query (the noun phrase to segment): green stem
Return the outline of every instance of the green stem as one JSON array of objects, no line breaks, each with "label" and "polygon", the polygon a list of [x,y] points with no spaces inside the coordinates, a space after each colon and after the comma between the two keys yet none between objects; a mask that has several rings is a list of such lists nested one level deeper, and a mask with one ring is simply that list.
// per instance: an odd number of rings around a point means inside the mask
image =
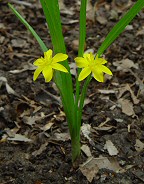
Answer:
[{"label": "green stem", "polygon": [[[85,41],[86,33],[86,10],[87,0],[81,0],[80,14],[80,18],[79,33],[79,45],[78,56],[81,57],[83,56],[84,50]],[[80,90],[80,81],[79,83],[78,78],[77,76],[76,82],[76,95],[75,106],[78,107],[79,96]],[[78,71],[77,75],[78,77],[80,72],[82,70],[78,68]]]},{"label": "green stem", "polygon": [[[82,120],[79,117],[79,104],[80,88],[80,82],[79,82],[77,77],[76,81],[76,85],[75,102],[75,115],[76,125],[73,130],[73,135],[71,136],[72,146],[72,157],[73,163],[79,157],[80,153],[80,128],[81,124],[78,122]],[[83,56],[84,50],[85,41],[86,33],[86,10],[87,0],[81,0],[80,15],[79,35],[79,44],[78,57]],[[81,70],[82,69],[78,69],[77,75],[78,76]]]},{"label": "green stem", "polygon": [[79,158],[80,154],[80,146],[81,148],[80,141],[80,132],[81,124],[82,112],[85,96],[86,98],[86,94],[88,86],[92,78],[91,75],[89,75],[86,80],[83,86],[80,98],[80,102],[79,107],[77,113],[77,131],[75,131],[75,128],[73,132],[72,130],[72,137],[71,135],[72,139],[71,141],[72,145],[72,159],[73,163]]},{"label": "green stem", "polygon": [[92,77],[93,76],[89,75],[86,80],[83,86],[80,98],[79,108],[79,112],[78,119],[79,117],[78,122],[80,127],[81,125],[81,123],[82,111],[84,103],[84,101],[85,99],[88,86],[92,78]]},{"label": "green stem", "polygon": [[73,136],[72,141],[71,139],[72,151],[72,161],[73,163],[77,161],[79,158],[81,149],[80,140],[80,132],[77,132],[77,135]]}]

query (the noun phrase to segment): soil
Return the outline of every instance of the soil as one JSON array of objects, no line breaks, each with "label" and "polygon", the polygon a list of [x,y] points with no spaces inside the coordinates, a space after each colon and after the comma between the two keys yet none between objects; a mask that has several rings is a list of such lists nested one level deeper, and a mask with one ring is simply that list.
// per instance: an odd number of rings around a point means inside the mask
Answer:
[{"label": "soil", "polygon": [[[46,84],[42,76],[34,83],[32,78],[34,69],[32,63],[43,54],[40,49],[39,45],[24,26],[13,14],[7,6],[7,1],[0,1],[0,46],[0,115],[0,184],[69,184],[73,183],[78,184],[86,184],[90,183],[86,177],[82,173],[81,168],[73,168],[71,160],[71,145],[69,137],[67,124],[63,109],[59,103],[59,94],[53,82]],[[99,83],[93,79],[90,84],[88,89],[86,102],[83,113],[82,125],[90,125],[90,129],[89,140],[83,133],[81,136],[81,144],[88,146],[93,157],[97,158],[101,156],[115,159],[124,172],[118,172],[105,167],[99,170],[94,176],[91,183],[100,184],[140,184],[144,183],[144,82],[144,26],[143,22],[144,16],[144,11],[141,11],[127,28],[113,44],[105,51],[105,57],[108,61],[109,68],[114,72],[112,78],[106,77],[105,83]],[[128,8],[129,1],[116,1],[110,1],[92,2],[95,11],[95,15],[93,21],[89,16],[87,19],[87,33],[86,46],[85,50],[96,51],[108,33],[122,15]],[[77,52],[79,8],[77,1],[64,1],[65,6],[61,13],[64,35],[68,53],[70,57],[70,63],[73,63],[73,58],[77,56]],[[36,0],[31,0],[27,1],[12,1],[14,6],[23,15],[45,42],[48,48],[52,48],[51,42],[40,3]],[[104,149],[105,145],[109,139],[117,149],[119,154],[110,155],[108,149]],[[87,160],[86,153],[82,152],[81,155],[82,159],[81,164]],[[17,141],[12,139],[18,134]],[[128,60],[132,62],[132,67],[129,63]],[[117,61],[122,61],[123,66]],[[130,0],[131,5],[135,2]],[[68,13],[71,10],[73,14]],[[64,137],[59,138],[59,135]]]}]

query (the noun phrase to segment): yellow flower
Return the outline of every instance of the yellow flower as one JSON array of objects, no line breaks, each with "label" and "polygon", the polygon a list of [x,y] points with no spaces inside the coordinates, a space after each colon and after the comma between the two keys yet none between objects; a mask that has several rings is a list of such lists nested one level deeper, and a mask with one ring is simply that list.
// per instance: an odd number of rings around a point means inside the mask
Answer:
[{"label": "yellow flower", "polygon": [[68,72],[66,68],[62,65],[58,63],[58,62],[66,60],[69,57],[65,54],[60,53],[56,54],[53,58],[52,55],[52,50],[50,49],[46,52],[44,52],[44,58],[42,57],[36,60],[33,64],[38,67],[35,71],[34,73],[33,80],[35,81],[37,79],[41,72],[42,72],[42,73],[44,77],[46,82],[48,82],[52,79],[53,75],[53,71],[54,69],[57,70],[64,72]]},{"label": "yellow flower", "polygon": [[111,75],[112,75],[112,72],[105,66],[103,65],[108,62],[106,60],[102,58],[98,58],[98,54],[95,59],[94,56],[92,53],[87,53],[82,56],[84,57],[77,57],[73,60],[75,60],[77,65],[79,68],[83,68],[79,75],[78,80],[81,81],[87,77],[88,75],[92,73],[94,78],[98,81],[101,82],[105,81],[104,80],[103,73],[105,73]]}]

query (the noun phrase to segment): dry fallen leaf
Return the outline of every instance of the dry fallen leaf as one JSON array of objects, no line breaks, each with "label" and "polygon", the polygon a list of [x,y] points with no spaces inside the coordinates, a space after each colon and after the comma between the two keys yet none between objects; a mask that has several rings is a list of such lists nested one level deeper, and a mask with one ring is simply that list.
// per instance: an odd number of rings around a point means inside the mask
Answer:
[{"label": "dry fallen leaf", "polygon": [[24,115],[23,120],[24,123],[29,125],[32,126],[36,123],[37,117],[33,116],[25,116]]},{"label": "dry fallen leaf", "polygon": [[144,35],[144,27],[143,25],[142,29],[138,30],[136,34],[136,36],[143,35]]},{"label": "dry fallen leaf", "polygon": [[69,64],[70,68],[70,71],[72,75],[76,76],[77,74],[77,70],[76,72],[77,68],[76,63],[74,62]]},{"label": "dry fallen leaf", "polygon": [[91,126],[88,124],[84,124],[81,126],[81,130],[85,138],[87,138],[90,142],[91,140],[91,139],[89,135],[91,134]]},{"label": "dry fallen leaf", "polygon": [[66,8],[64,2],[64,0],[58,0],[60,10],[65,9]]},{"label": "dry fallen leaf", "polygon": [[107,122],[111,121],[110,120],[110,119],[108,116],[105,121],[101,123],[100,124],[98,127],[93,127],[93,129],[103,131],[107,131],[113,128],[115,128],[115,126],[107,125]]},{"label": "dry fallen leaf", "polygon": [[107,19],[104,17],[100,16],[96,16],[96,20],[101,24],[103,25],[107,24]]},{"label": "dry fallen leaf", "polygon": [[134,73],[130,68],[129,72],[130,71],[132,75],[136,78],[136,84],[139,85],[139,91],[138,94],[139,92],[139,96],[140,94],[143,95],[144,95],[144,83],[142,78],[142,81],[136,73]]},{"label": "dry fallen leaf", "polygon": [[107,140],[105,145],[104,148],[107,149],[108,152],[110,156],[113,156],[118,154],[118,150],[117,149],[114,145],[111,140]]},{"label": "dry fallen leaf", "polygon": [[82,145],[81,150],[85,153],[87,157],[91,157],[92,155],[89,147],[87,146],[89,145]]},{"label": "dry fallen leaf", "polygon": [[54,140],[62,141],[66,141],[70,140],[70,134],[68,133],[54,133]]},{"label": "dry fallen leaf", "polygon": [[18,127],[14,127],[13,129],[6,128],[5,131],[9,138],[10,137],[14,137],[15,135],[19,130],[19,128]]},{"label": "dry fallen leaf", "polygon": [[83,175],[86,176],[87,180],[90,182],[92,182],[93,179],[97,173],[98,173],[99,169],[97,165],[97,161],[93,158],[89,158],[85,163],[81,165],[79,169],[80,169]]},{"label": "dry fallen leaf", "polygon": [[144,173],[142,169],[136,169],[138,170],[133,170],[132,173],[144,183]]},{"label": "dry fallen leaf", "polygon": [[9,71],[9,73],[16,74],[24,72],[24,71],[35,70],[36,68],[33,64],[29,63],[25,63],[25,65],[24,63],[22,67],[21,65],[22,69],[12,70]]},{"label": "dry fallen leaf", "polygon": [[121,98],[117,100],[119,101],[117,102],[121,105],[122,111],[123,113],[129,116],[135,116],[135,111],[134,113],[133,105],[128,99]]},{"label": "dry fallen leaf", "polygon": [[80,164],[80,169],[83,174],[87,178],[89,182],[92,182],[93,179],[96,174],[98,173],[99,169],[101,169],[105,168],[113,171],[117,173],[121,173],[125,171],[125,170],[120,167],[118,162],[115,158],[111,158],[109,159],[106,157],[99,156],[101,157],[97,158],[92,158],[94,157],[88,158],[88,160],[86,162],[81,165]]},{"label": "dry fallen leaf", "polygon": [[0,79],[0,87],[3,85],[5,85],[6,89],[8,94],[12,94],[16,96],[18,96],[18,94],[12,89],[8,83],[7,79],[5,77],[1,76]]},{"label": "dry fallen leaf", "polygon": [[46,150],[48,143],[47,141],[46,143],[42,144],[39,149],[33,152],[32,153],[33,156],[37,156],[41,154],[42,152]]},{"label": "dry fallen leaf", "polygon": [[47,124],[40,128],[41,130],[46,131],[50,129],[54,123],[52,122],[48,122]]},{"label": "dry fallen leaf", "polygon": [[30,7],[35,7],[33,6],[35,5],[30,3],[25,1],[20,1],[22,2],[15,0],[11,0],[12,3],[18,4]]},{"label": "dry fallen leaf", "polygon": [[104,126],[106,127],[102,126],[104,127],[94,127],[95,130],[104,131],[108,131],[113,128],[117,128],[113,126]]},{"label": "dry fallen leaf", "polygon": [[0,44],[2,44],[4,42],[5,38],[6,37],[2,36],[0,38]]},{"label": "dry fallen leaf", "polygon": [[144,143],[142,142],[138,139],[136,139],[136,144],[134,145],[137,152],[140,152],[144,150]]},{"label": "dry fallen leaf", "polygon": [[97,162],[97,164],[99,168],[100,169],[105,168],[113,171],[117,173],[120,173],[125,171],[119,166],[119,165],[118,161],[114,158],[112,158],[112,157],[108,159],[109,158],[105,157],[100,156],[99,158],[95,158]]},{"label": "dry fallen leaf", "polygon": [[112,9],[111,11],[110,9],[110,18],[108,19],[113,20],[118,20],[118,12],[116,10]]},{"label": "dry fallen leaf", "polygon": [[121,70],[125,72],[128,72],[130,68],[140,69],[139,68],[138,63],[134,63],[132,60],[128,59],[123,59],[120,61],[113,62],[113,65],[117,67],[117,71],[121,71]]},{"label": "dry fallen leaf", "polygon": [[119,88],[119,93],[118,98],[121,98],[123,94],[127,91],[129,91],[131,95],[131,97],[133,101],[134,104],[138,104],[139,102],[139,98],[138,100],[131,88],[129,84],[124,84],[123,86]]},{"label": "dry fallen leaf", "polygon": [[132,5],[132,1],[130,0],[121,0],[123,1],[117,0],[113,0],[112,3],[112,8],[114,9],[119,13],[121,13],[125,11]]},{"label": "dry fallen leaf", "polygon": [[15,141],[26,142],[31,142],[32,140],[27,138],[25,135],[17,134],[15,134],[14,137],[8,137],[7,140]]},{"label": "dry fallen leaf", "polygon": [[87,98],[85,98],[83,107],[85,107],[85,105],[89,105],[87,104],[91,103],[91,99]]},{"label": "dry fallen leaf", "polygon": [[23,48],[27,48],[28,46],[28,42],[27,44],[26,40],[19,38],[15,39],[13,39],[11,40],[12,46],[12,47]]},{"label": "dry fallen leaf", "polygon": [[98,89],[98,93],[99,92],[102,94],[114,94],[118,92],[115,90],[110,90],[102,89]]},{"label": "dry fallen leaf", "polygon": [[93,22],[95,21],[95,10],[90,1],[87,2],[87,6],[86,15],[87,19]]},{"label": "dry fallen leaf", "polygon": [[133,30],[134,29],[133,25],[127,25],[125,29],[126,30]]},{"label": "dry fallen leaf", "polygon": [[[45,114],[41,112],[40,116],[36,115],[38,116],[34,115],[36,116],[29,116],[28,117],[29,113],[27,114],[26,115],[27,111],[24,111],[21,115],[22,118],[24,123],[29,125],[32,126],[37,122],[35,121],[40,121],[46,118],[47,117],[48,117],[52,114],[45,115]],[[40,129],[42,129],[44,131],[48,130],[50,126],[51,127],[54,123],[50,124],[48,126],[48,124],[43,127],[40,127]]]},{"label": "dry fallen leaf", "polygon": [[61,13],[63,14],[74,15],[74,11],[72,11],[72,8],[66,7],[64,3],[64,0],[58,0]]},{"label": "dry fallen leaf", "polygon": [[93,127],[93,129],[103,131],[107,131],[113,128],[116,128],[114,126],[108,125],[107,124],[108,121],[109,123],[110,119],[108,116],[105,121],[101,123],[100,124],[98,127]]},{"label": "dry fallen leaf", "polygon": [[9,95],[10,94],[16,95],[16,92],[12,89],[8,83],[5,83],[6,89]]}]

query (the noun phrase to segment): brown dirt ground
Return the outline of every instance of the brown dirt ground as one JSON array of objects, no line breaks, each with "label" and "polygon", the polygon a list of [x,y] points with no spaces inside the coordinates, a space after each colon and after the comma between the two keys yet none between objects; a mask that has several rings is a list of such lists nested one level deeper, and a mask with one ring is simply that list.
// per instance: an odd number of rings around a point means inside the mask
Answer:
[{"label": "brown dirt ground", "polygon": [[[53,82],[46,84],[41,76],[35,83],[32,79],[33,71],[32,64],[34,60],[42,55],[38,44],[31,35],[12,13],[8,7],[6,1],[1,1],[0,6],[0,102],[0,184],[68,184],[72,183],[79,184],[89,184],[88,180],[83,175],[80,169],[73,169],[71,161],[71,148],[70,141],[68,137],[61,139],[55,138],[56,133],[68,133],[68,129],[65,117],[62,108],[57,101],[58,93]],[[109,66],[113,72],[113,76],[111,79],[107,78],[105,83],[99,83],[94,80],[91,81],[88,91],[87,96],[89,103],[85,105],[83,115],[83,124],[89,124],[91,128],[90,136],[92,143],[82,135],[82,144],[88,145],[94,158],[95,157],[104,156],[110,158],[114,158],[125,171],[121,174],[105,168],[101,169],[94,177],[91,183],[105,184],[140,184],[144,183],[144,148],[142,148],[144,141],[144,93],[143,89],[144,71],[144,31],[144,26],[143,22],[144,16],[144,12],[141,11],[132,22],[130,27],[122,33],[120,37],[109,47],[105,53],[105,57],[109,62]],[[93,49],[95,53],[102,41],[112,27],[126,10],[125,5],[122,5],[116,19],[111,17],[110,11],[118,6],[115,1],[109,2],[104,2],[98,6],[98,10],[99,16],[104,16],[107,22],[102,22],[95,17],[96,21],[94,22],[87,20],[87,34],[86,49]],[[30,5],[25,5],[14,3],[14,5],[22,14],[33,27],[41,37],[49,48],[52,48],[50,40],[42,10],[37,0],[29,0]],[[76,57],[77,53],[74,40],[78,40],[78,22],[74,23],[70,23],[71,20],[78,20],[79,14],[78,8],[75,1],[65,1],[66,9],[73,7],[74,14],[62,13],[63,31],[65,38],[68,53],[70,56],[70,62],[73,62],[72,58]],[[104,147],[107,140],[111,140],[120,153],[114,156],[110,156],[108,152]],[[120,69],[114,64],[124,59],[128,59],[134,62],[134,66],[127,70]],[[24,135],[33,141],[31,142],[17,141],[7,140],[16,134]],[[53,123],[50,129],[43,131],[44,125],[48,124]],[[5,87],[7,82],[16,93],[9,94],[11,89]],[[11,73],[10,71],[22,69],[26,67],[28,68],[18,73]],[[141,141],[141,146],[139,150],[135,147],[136,141]],[[123,100],[127,103],[122,107],[119,99]],[[82,151],[82,160],[86,162],[86,156]],[[124,87],[128,86],[132,90],[126,90],[122,93]],[[107,121],[102,127],[107,129],[98,128],[100,124]],[[108,94],[98,91],[100,90],[106,90]],[[51,94],[55,95],[56,99],[53,98]],[[129,114],[125,114],[128,108]]]}]

